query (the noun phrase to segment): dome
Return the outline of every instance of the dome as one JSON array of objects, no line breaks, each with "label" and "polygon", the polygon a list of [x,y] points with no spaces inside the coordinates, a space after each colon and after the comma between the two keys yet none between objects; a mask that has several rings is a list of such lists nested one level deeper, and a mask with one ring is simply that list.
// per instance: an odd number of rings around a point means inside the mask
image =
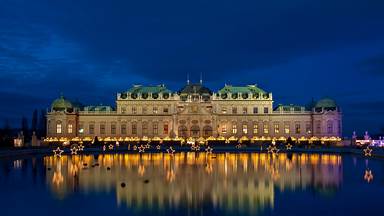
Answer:
[{"label": "dome", "polygon": [[315,108],[336,108],[337,106],[336,102],[333,100],[329,98],[325,98],[320,100],[316,103]]},{"label": "dome", "polygon": [[51,106],[52,110],[58,111],[62,111],[66,110],[74,108],[73,107],[72,103],[69,100],[65,99],[62,95],[61,97],[55,100],[54,101]]}]

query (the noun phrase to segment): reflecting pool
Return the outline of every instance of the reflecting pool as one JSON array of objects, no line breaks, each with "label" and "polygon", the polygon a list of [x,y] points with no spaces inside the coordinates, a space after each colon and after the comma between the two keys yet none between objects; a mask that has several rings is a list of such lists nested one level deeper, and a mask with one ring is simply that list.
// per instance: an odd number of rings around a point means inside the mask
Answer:
[{"label": "reflecting pool", "polygon": [[144,154],[111,154],[89,155],[31,157],[19,159],[0,159],[0,204],[2,215],[19,215],[32,213],[42,215],[70,215],[86,214],[99,215],[103,214],[114,215],[126,214],[131,215],[279,215],[344,215],[381,214],[384,191],[383,171],[384,160],[368,159],[354,155],[318,154],[287,154],[271,155],[264,153],[239,153],[211,154],[190,152],[171,155],[162,153]]}]

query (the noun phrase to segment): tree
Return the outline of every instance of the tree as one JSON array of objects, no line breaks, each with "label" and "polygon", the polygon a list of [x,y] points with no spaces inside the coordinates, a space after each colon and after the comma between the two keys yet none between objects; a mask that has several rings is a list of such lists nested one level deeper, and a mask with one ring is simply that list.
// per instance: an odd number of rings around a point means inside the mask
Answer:
[{"label": "tree", "polygon": [[12,132],[10,124],[8,119],[5,119],[3,128],[0,129],[0,140],[1,146],[12,146]]}]

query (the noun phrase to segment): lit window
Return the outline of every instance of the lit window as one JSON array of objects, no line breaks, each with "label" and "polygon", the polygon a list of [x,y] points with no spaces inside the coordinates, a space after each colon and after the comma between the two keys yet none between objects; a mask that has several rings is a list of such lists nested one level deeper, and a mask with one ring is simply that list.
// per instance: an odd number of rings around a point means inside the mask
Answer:
[{"label": "lit window", "polygon": [[153,107],[153,113],[156,114],[158,113],[158,108],[157,107]]},{"label": "lit window", "polygon": [[243,134],[247,134],[248,132],[247,124],[243,124],[242,130],[243,132]]},{"label": "lit window", "polygon": [[268,134],[269,132],[269,127],[268,122],[264,122],[263,126],[263,130],[264,134]]},{"label": "lit window", "polygon": [[73,131],[73,125],[72,124],[68,124],[68,132],[70,135]]},{"label": "lit window", "polygon": [[300,125],[301,124],[297,123],[295,125],[295,132],[296,134],[300,134],[301,132]]},{"label": "lit window", "polygon": [[238,125],[234,124],[232,126],[232,134],[237,134],[237,126]]},{"label": "lit window", "polygon": [[285,135],[286,134],[290,134],[290,124],[289,123],[285,123],[284,128]]},{"label": "lit window", "polygon": [[95,128],[94,124],[90,124],[89,127],[89,134],[94,134],[94,130]]},{"label": "lit window", "polygon": [[254,123],[253,128],[253,134],[258,134],[258,123],[256,123],[258,122]]},{"label": "lit window", "polygon": [[247,107],[243,107],[243,114],[247,114]]},{"label": "lit window", "polygon": [[222,127],[222,133],[225,134],[227,133],[227,126],[225,123]]},{"label": "lit window", "polygon": [[62,132],[62,126],[61,122],[58,122],[56,126],[56,132],[57,134],[61,134]]},{"label": "lit window", "polygon": [[227,108],[225,107],[222,108],[222,113],[225,114],[227,113]]},{"label": "lit window", "polygon": [[274,133],[277,134],[279,133],[279,125],[280,124],[276,123],[274,125]]},{"label": "lit window", "polygon": [[254,107],[253,109],[253,113],[256,114],[258,113],[258,107]]}]

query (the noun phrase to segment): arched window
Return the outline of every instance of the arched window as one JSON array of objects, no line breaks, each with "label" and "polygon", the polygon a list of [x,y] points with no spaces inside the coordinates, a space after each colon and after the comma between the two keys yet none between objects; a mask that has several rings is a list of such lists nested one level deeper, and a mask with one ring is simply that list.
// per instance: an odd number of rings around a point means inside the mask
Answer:
[{"label": "arched window", "polygon": [[57,134],[61,134],[62,132],[62,122],[61,121],[57,121],[56,124],[56,132]]},{"label": "arched window", "polygon": [[328,120],[327,123],[327,130],[328,134],[332,134],[333,132],[333,121],[332,120]]}]

